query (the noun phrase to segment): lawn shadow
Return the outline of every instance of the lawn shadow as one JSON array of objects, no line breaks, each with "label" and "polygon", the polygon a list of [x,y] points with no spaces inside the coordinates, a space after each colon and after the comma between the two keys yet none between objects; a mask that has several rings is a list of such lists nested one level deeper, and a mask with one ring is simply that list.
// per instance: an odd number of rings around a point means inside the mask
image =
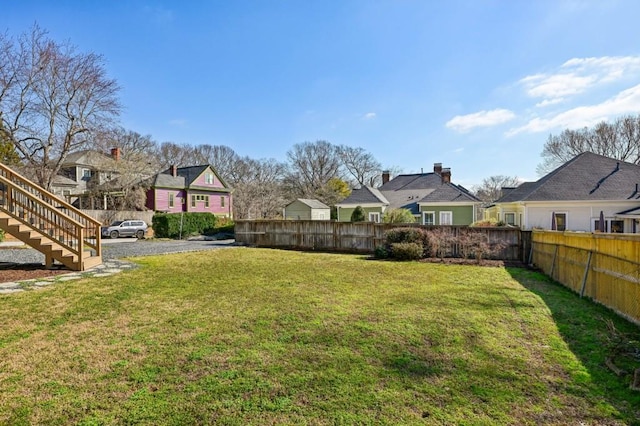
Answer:
[{"label": "lawn shadow", "polygon": [[609,353],[609,332],[606,321],[610,320],[620,332],[636,335],[640,332],[640,327],[621,317],[611,310],[586,298],[582,298],[577,294],[540,272],[524,268],[506,268],[507,272],[528,291],[536,295],[549,310],[552,318],[563,340],[591,377],[586,385],[593,400],[603,399],[617,409],[629,424],[640,425],[640,392],[632,391],[629,387],[631,380],[630,376],[618,377],[605,365],[605,360]]}]

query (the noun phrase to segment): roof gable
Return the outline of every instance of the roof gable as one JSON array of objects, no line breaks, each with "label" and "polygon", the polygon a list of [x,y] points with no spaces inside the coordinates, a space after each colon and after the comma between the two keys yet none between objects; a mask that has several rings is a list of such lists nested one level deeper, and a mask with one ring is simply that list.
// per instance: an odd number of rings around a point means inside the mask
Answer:
[{"label": "roof gable", "polygon": [[360,188],[354,189],[348,197],[339,203],[336,204],[341,205],[347,205],[370,204],[377,204],[388,205],[389,201],[385,197],[379,190],[368,186],[363,186]]},{"label": "roof gable", "polygon": [[418,174],[399,175],[380,187],[380,191],[389,201],[390,208],[402,208],[410,210],[414,214],[419,214],[419,204],[433,202],[479,202],[479,200],[466,189],[462,186],[456,185],[450,182],[443,182],[442,176],[437,173],[422,173]]},{"label": "roof gable", "polygon": [[298,201],[304,204],[313,209],[330,209],[330,207],[320,201],[316,199],[298,199],[288,205],[292,205],[295,201]]}]

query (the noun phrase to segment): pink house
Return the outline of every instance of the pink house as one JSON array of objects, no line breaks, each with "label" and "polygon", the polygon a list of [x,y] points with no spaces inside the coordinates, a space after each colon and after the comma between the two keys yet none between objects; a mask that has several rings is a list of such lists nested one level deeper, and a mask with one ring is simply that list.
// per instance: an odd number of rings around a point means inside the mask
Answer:
[{"label": "pink house", "polygon": [[171,213],[184,212],[208,212],[216,215],[232,218],[232,190],[219,176],[211,165],[199,165],[201,166],[181,167],[172,166],[167,170],[152,177],[150,188],[147,193],[147,208],[155,211]]}]

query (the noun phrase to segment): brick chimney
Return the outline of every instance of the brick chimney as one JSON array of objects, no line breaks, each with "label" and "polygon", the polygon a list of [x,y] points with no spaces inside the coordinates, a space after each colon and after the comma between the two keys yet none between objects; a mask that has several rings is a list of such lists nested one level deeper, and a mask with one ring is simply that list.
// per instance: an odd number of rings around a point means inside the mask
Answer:
[{"label": "brick chimney", "polygon": [[390,171],[388,170],[386,170],[382,172],[382,183],[383,185],[390,181]]},{"label": "brick chimney", "polygon": [[442,170],[442,163],[434,163],[434,165],[433,172],[437,174],[441,174]]},{"label": "brick chimney", "polygon": [[116,161],[119,161],[120,159],[120,149],[117,147],[113,147],[115,148],[111,148],[111,154],[112,158]]},{"label": "brick chimney", "polygon": [[451,181],[451,169],[449,168],[443,168],[440,173],[442,181],[442,183],[450,183]]},{"label": "brick chimney", "polygon": [[173,177],[177,177],[177,166],[175,165],[171,165],[170,168],[170,173]]}]

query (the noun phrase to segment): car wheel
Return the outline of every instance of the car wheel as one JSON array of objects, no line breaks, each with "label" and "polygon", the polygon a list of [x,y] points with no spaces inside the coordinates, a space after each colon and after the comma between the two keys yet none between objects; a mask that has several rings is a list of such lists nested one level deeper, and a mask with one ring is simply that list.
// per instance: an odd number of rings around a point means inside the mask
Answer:
[{"label": "car wheel", "polygon": [[138,230],[135,235],[137,237],[135,238],[141,239],[143,238],[145,233],[144,232],[143,230]]},{"label": "car wheel", "polygon": [[119,235],[118,231],[112,231],[110,234],[110,238],[115,239],[116,239],[120,236]]}]

